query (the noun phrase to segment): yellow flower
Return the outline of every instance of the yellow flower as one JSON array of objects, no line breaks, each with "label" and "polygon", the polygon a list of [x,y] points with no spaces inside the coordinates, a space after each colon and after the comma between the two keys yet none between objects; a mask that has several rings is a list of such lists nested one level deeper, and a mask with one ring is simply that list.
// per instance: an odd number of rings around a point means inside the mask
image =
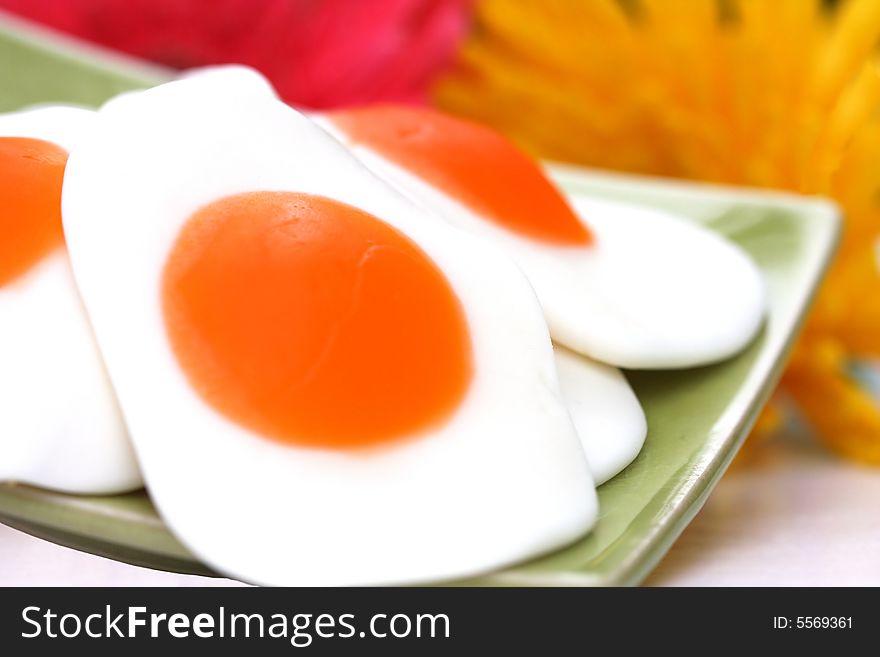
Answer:
[{"label": "yellow flower", "polygon": [[[880,1],[856,0],[834,3],[804,0],[478,0],[474,31],[462,48],[456,68],[436,87],[436,102],[444,108],[495,125],[536,154],[555,159],[620,170],[745,185],[780,188],[831,196],[843,206],[847,219],[842,248],[784,378],[778,394],[792,398],[831,448],[855,458],[880,464],[880,408],[849,372],[853,360],[880,357],[880,277],[877,246],[880,229],[880,78],[876,50],[880,36]],[[768,414],[758,428],[776,424]]]}]

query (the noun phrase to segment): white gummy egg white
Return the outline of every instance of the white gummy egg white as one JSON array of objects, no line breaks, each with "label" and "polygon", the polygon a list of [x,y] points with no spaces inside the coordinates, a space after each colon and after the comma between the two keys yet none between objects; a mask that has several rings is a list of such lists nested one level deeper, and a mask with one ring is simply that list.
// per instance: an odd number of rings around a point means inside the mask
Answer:
[{"label": "white gummy egg white", "polygon": [[[598,508],[589,469],[559,388],[549,336],[536,297],[518,268],[501,253],[441,222],[424,221],[422,211],[369,172],[336,141],[292,109],[268,96],[227,103],[202,76],[171,83],[116,101],[101,110],[92,138],[72,155],[67,167],[63,199],[65,229],[76,275],[137,450],[151,495],[167,525],[196,555],[221,572],[255,583],[283,585],[342,585],[422,582],[471,576],[561,547],[589,531]],[[401,440],[364,449],[307,447],[273,441],[220,413],[193,388],[170,345],[160,297],[160,277],[175,240],[193,213],[223,197],[257,191],[296,192],[329,198],[370,213],[403,233],[435,263],[460,301],[472,344],[473,376],[460,405],[443,422]]]},{"label": "white gummy egg white", "polygon": [[[225,103],[246,102],[253,97],[264,98],[278,98],[275,90],[267,78],[255,69],[242,65],[233,64],[231,65],[214,65],[194,68],[181,71],[177,78],[179,80],[190,80],[200,85],[203,94],[217,96]],[[111,107],[118,102],[123,103],[143,92],[145,89],[135,89],[118,94],[106,102],[103,107]]]},{"label": "white gummy egg white", "polygon": [[[135,457],[75,285],[66,251],[59,246],[0,287],[0,480],[21,482],[66,492],[92,494],[108,494],[137,489],[142,483]],[[0,116],[0,137],[40,139],[69,151],[92,125],[94,111],[72,107],[46,106]]]},{"label": "white gummy egg white", "polygon": [[186,80],[200,80],[200,84],[211,86],[226,94],[228,99],[233,99],[238,96],[255,94],[270,97],[277,98],[277,93],[267,78],[254,68],[242,65],[232,64],[228,65],[212,65],[185,70],[179,75],[179,79]]},{"label": "white gummy egg white", "polygon": [[[709,230],[674,215],[627,204],[602,201],[571,195],[566,201],[593,235],[592,245],[564,246],[543,242],[502,227],[414,173],[342,131],[330,118],[318,115],[315,120],[350,148],[367,166],[419,204],[454,225],[496,243],[517,261],[535,288],[555,341],[591,358],[620,367],[636,369],[682,368],[718,362],[738,352],[753,339],[761,325],[765,309],[765,288],[758,268],[741,249]],[[458,155],[459,161],[474,156],[464,148]],[[509,193],[515,197],[519,190],[511,184]]]},{"label": "white gummy egg white", "polygon": [[618,369],[589,359],[557,345],[554,350],[561,389],[588,461],[596,485],[604,483],[619,473],[634,460],[641,450],[647,434],[646,418],[639,402],[625,377]]}]

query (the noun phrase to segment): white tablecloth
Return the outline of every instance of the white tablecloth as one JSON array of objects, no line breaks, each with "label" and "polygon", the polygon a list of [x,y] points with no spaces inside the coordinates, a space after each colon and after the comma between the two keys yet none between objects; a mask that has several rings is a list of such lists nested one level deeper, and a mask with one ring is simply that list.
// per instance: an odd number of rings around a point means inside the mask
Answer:
[{"label": "white tablecloth", "polygon": [[[759,448],[752,463],[727,473],[704,508],[646,583],[657,586],[694,585],[880,585],[880,471],[836,459],[801,437],[783,437]],[[47,543],[0,525],[0,585],[155,585],[178,586],[235,584],[227,580],[177,575],[128,566]]]}]

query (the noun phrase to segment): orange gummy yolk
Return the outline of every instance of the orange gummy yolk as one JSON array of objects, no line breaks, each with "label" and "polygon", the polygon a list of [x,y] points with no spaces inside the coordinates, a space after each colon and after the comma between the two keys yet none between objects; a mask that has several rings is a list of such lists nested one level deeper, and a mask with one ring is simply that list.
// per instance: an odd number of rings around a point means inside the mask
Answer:
[{"label": "orange gummy yolk", "polygon": [[379,105],[328,113],[331,122],[355,143],[365,146],[417,176],[498,225],[528,238],[562,246],[587,245],[593,240],[590,233],[534,161],[505,138],[488,128],[429,109],[389,105]]},{"label": "orange gummy yolk", "polygon": [[191,385],[217,412],[265,437],[288,444],[326,448],[366,447],[390,441],[434,427],[448,418],[465,397],[473,373],[471,339],[461,304],[442,272],[418,246],[394,228],[366,212],[328,198],[289,192],[254,192],[227,197],[203,207],[188,220],[174,244],[164,270],[162,284],[163,314],[172,349]]},{"label": "orange gummy yolk", "polygon": [[50,252],[64,244],[60,207],[62,182],[67,156],[66,151],[51,143],[35,139],[16,137],[0,137],[0,286],[5,285],[27,271]]}]

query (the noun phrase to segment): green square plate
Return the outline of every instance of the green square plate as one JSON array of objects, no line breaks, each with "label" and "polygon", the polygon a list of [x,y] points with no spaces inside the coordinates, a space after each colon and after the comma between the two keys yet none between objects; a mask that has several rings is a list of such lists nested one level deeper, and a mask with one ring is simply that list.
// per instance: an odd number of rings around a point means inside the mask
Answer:
[{"label": "green square plate", "polygon": [[[770,292],[770,315],[764,331],[748,350],[727,363],[687,371],[633,372],[627,373],[647,413],[649,433],[645,448],[633,464],[599,489],[601,517],[592,534],[570,547],[540,559],[467,583],[497,585],[626,585],[640,582],[692,519],[734,455],[775,384],[807,308],[833,253],[840,225],[837,209],[826,201],[781,194],[687,184],[601,173],[551,164],[550,169],[557,182],[573,193],[617,199],[675,211],[726,235],[748,251],[763,270]],[[0,520],[18,529],[66,546],[138,565],[195,574],[211,574],[166,529],[143,492],[113,497],[66,496],[20,485],[0,484]],[[163,71],[35,30],[14,21],[1,21],[0,26],[0,112],[32,103],[62,101],[94,105],[123,90],[148,86],[166,77]]]}]

